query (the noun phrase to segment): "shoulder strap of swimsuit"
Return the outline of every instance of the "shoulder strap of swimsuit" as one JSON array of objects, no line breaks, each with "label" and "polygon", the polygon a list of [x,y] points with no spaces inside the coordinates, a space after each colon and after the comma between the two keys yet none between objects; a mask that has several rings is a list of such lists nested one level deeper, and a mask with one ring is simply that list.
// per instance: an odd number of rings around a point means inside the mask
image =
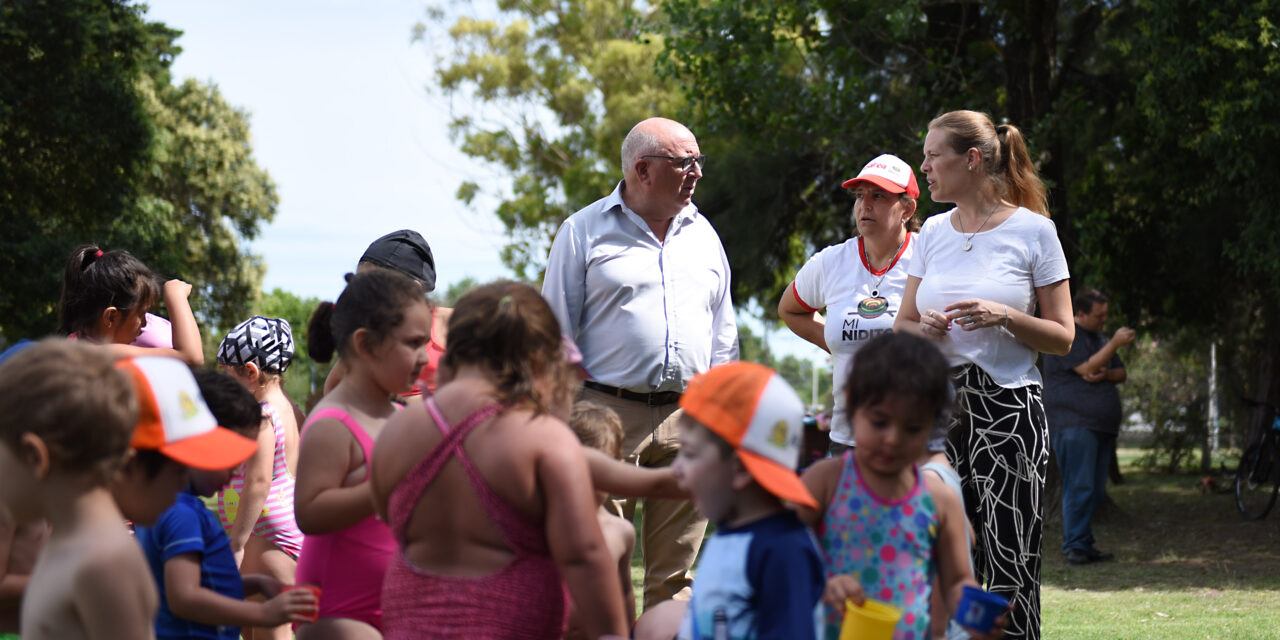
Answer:
[{"label": "shoulder strap of swimsuit", "polygon": [[364,453],[366,461],[370,460],[374,444],[373,440],[358,422],[344,410],[336,407],[329,407],[316,412],[309,416],[301,432],[303,437],[314,422],[324,418],[334,418],[343,424],[357,441]]},{"label": "shoulder strap of swimsuit", "polygon": [[404,531],[414,508],[425,490],[438,475],[446,462],[456,454],[485,507],[489,512],[489,501],[496,496],[466,455],[461,445],[466,436],[476,427],[504,409],[503,405],[496,403],[485,406],[469,415],[456,427],[450,425],[439,409],[434,397],[425,397],[424,402],[425,407],[444,437],[440,443],[414,466],[397,486],[389,501],[389,523],[399,539],[404,540]]}]

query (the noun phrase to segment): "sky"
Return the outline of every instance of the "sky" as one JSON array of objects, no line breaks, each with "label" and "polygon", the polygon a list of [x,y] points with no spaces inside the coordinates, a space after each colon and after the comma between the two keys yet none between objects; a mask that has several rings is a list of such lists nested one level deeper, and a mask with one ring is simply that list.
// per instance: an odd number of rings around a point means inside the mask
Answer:
[{"label": "sky", "polygon": [[[275,218],[249,246],[266,262],[265,291],[280,288],[301,296],[332,300],[342,291],[344,273],[352,270],[369,242],[391,231],[407,227],[421,232],[431,246],[437,264],[438,292],[469,276],[481,282],[513,275],[500,261],[499,251],[505,243],[504,228],[493,214],[466,207],[453,196],[459,184],[468,179],[490,186],[503,178],[463,155],[448,137],[449,102],[432,89],[431,51],[410,39],[413,26],[426,16],[423,0],[150,0],[147,16],[184,32],[177,42],[183,50],[172,66],[176,81],[189,77],[216,84],[229,103],[249,112],[255,160],[276,182],[280,202]],[[826,354],[781,329],[769,335],[774,351],[825,361]],[[750,322],[758,335],[761,328],[740,312],[740,322]]]}]

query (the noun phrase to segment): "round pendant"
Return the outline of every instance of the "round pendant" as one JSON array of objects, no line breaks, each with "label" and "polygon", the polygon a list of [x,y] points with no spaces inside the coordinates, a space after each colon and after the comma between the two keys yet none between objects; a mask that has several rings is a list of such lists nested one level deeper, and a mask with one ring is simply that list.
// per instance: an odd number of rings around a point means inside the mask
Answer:
[{"label": "round pendant", "polygon": [[858,306],[857,311],[858,315],[863,318],[870,319],[878,317],[882,315],[888,311],[888,304],[886,299],[873,295],[873,297],[867,298],[861,301]]},{"label": "round pendant", "polygon": [[970,251],[972,247],[972,245],[970,241],[966,240],[962,248],[965,251]]},{"label": "round pendant", "polygon": [[878,298],[879,296],[878,289],[873,289],[871,293],[871,298]]}]

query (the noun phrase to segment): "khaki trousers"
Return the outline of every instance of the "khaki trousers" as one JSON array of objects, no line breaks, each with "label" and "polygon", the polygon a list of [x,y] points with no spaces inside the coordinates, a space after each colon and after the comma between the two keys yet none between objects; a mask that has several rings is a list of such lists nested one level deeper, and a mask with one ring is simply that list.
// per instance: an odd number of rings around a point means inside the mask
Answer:
[{"label": "khaki trousers", "polygon": [[[644,592],[644,608],[647,609],[668,599],[687,600],[691,593],[691,570],[705,533],[707,522],[688,500],[644,499],[642,524],[639,538],[645,565]],[[583,388],[579,398],[612,408],[619,416],[624,428],[623,456],[626,462],[652,468],[669,466],[675,460],[678,450],[678,420],[681,414],[676,403],[652,407],[643,402],[619,398],[593,389]],[[610,509],[630,521],[634,520],[636,499],[613,499]]]}]

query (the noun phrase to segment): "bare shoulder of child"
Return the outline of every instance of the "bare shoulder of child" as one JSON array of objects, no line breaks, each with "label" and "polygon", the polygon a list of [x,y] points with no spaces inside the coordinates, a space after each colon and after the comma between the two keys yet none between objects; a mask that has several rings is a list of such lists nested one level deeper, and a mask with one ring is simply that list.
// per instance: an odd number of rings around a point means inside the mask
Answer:
[{"label": "bare shoulder of child", "polygon": [[602,506],[598,509],[597,516],[605,542],[609,549],[611,556],[619,560],[625,558],[629,560],[634,548],[636,538],[634,526],[629,521],[609,512]]},{"label": "bare shoulder of child", "polygon": [[797,515],[804,523],[812,528],[816,528],[821,523],[828,505],[830,505],[844,468],[844,461],[843,456],[823,459],[809,466],[801,476],[801,480],[815,499],[818,505],[815,510],[801,505],[795,505],[795,511]]},{"label": "bare shoulder of child", "polygon": [[115,517],[97,518],[64,535],[55,531],[41,552],[38,562],[39,568],[27,585],[22,614],[22,637],[27,640],[93,638],[153,638],[153,624],[158,602],[151,576],[137,543],[133,541],[123,523],[123,517],[116,510]]}]

